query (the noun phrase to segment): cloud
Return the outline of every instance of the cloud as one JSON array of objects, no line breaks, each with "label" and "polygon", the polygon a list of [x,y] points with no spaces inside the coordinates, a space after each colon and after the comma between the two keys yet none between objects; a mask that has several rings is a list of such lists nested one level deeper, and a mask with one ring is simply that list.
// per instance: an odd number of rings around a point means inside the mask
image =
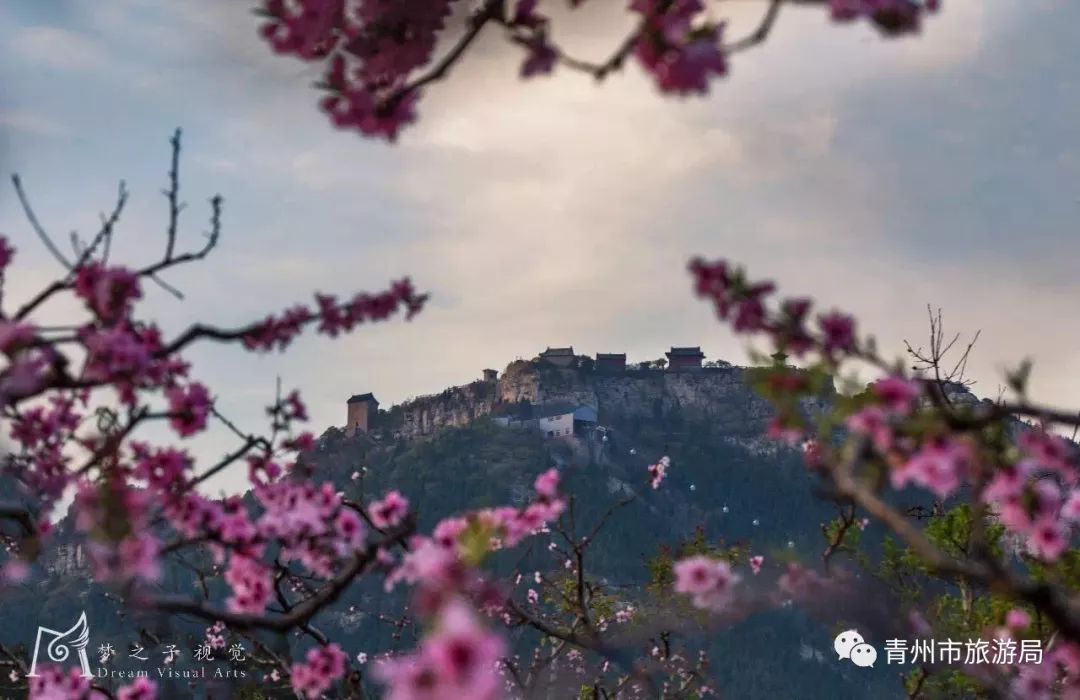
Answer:
[{"label": "cloud", "polygon": [[82,72],[92,72],[102,70],[108,63],[107,55],[100,45],[81,33],[67,29],[47,26],[33,26],[19,29],[8,43],[8,50],[27,63],[63,71]]},{"label": "cloud", "polygon": [[[270,54],[243,3],[118,1],[83,5],[70,30],[133,60],[51,91],[46,110],[32,84],[15,81],[9,89],[11,109],[26,126],[36,114],[122,113],[125,130],[167,130],[181,113],[199,175],[184,182],[190,236],[205,224],[195,205],[219,187],[227,199],[223,245],[203,264],[168,276],[189,295],[184,305],[166,297],[157,308],[171,326],[200,318],[224,325],[238,324],[321,291],[375,290],[403,272],[436,296],[415,322],[369,326],[342,340],[302,339],[286,355],[257,358],[218,347],[194,354],[198,375],[223,391],[231,412],[248,430],[260,425],[262,400],[276,375],[306,391],[316,428],[341,421],[344,396],[372,389],[387,403],[474,379],[481,370],[553,345],[573,344],[579,352],[628,351],[635,360],[657,357],[671,344],[702,344],[711,358],[744,359],[744,341],[716,323],[707,307],[691,297],[684,263],[693,253],[728,257],[796,292],[854,311],[891,351],[925,333],[924,303],[941,304],[957,330],[984,332],[972,369],[992,394],[999,371],[1033,348],[1039,351],[1035,387],[1056,404],[1078,401],[1077,372],[1080,340],[1066,319],[1080,290],[1067,272],[1080,264],[1067,240],[1046,233],[1069,231],[1076,214],[1062,203],[1080,171],[1061,144],[1074,143],[1077,92],[1058,53],[1070,45],[1065,22],[1049,14],[1017,26],[1011,4],[950,0],[918,39],[885,42],[866,26],[833,27],[821,9],[786,6],[768,43],[733,60],[733,72],[704,99],[674,100],[660,96],[633,61],[603,84],[561,69],[551,79],[519,80],[520,51],[496,35],[485,37],[446,81],[430,87],[418,123],[393,147],[330,128],[309,85],[318,68]],[[141,147],[118,147],[113,121],[81,130],[78,146],[35,145],[28,159],[57,195],[40,206],[55,231],[93,221],[95,201],[78,204],[82,216],[56,221],[94,180],[66,167],[73,162],[100,163],[131,182],[133,215],[123,231],[159,230],[161,161]],[[623,3],[586,3],[571,23],[555,23],[556,38],[580,57],[604,58],[629,28]],[[758,18],[756,3],[737,3],[732,38],[752,29]],[[169,89],[133,93],[127,87],[136,69]]]},{"label": "cloud", "polygon": [[53,117],[24,110],[0,110],[0,127],[20,132],[43,136],[58,136],[70,134],[69,127]]}]

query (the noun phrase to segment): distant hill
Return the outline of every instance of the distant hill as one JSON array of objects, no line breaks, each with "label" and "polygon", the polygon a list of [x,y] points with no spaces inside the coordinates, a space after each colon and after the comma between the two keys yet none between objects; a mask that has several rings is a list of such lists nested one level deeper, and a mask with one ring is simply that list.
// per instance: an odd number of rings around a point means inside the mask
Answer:
[{"label": "distant hill", "polygon": [[[649,578],[645,562],[665,545],[676,545],[702,527],[707,538],[732,544],[742,542],[773,562],[789,556],[816,563],[822,550],[820,526],[835,513],[813,495],[815,481],[804,467],[799,452],[763,437],[772,409],[747,386],[748,369],[729,366],[690,371],[633,370],[612,374],[586,368],[558,369],[536,362],[513,362],[498,379],[478,382],[379,411],[372,419],[371,434],[350,435],[336,426],[325,430],[308,458],[318,480],[331,480],[350,495],[360,489],[372,497],[394,487],[404,493],[418,513],[421,531],[429,529],[441,518],[464,510],[526,501],[535,475],[554,465],[562,471],[569,492],[575,493],[577,522],[593,522],[612,502],[632,492],[641,498],[616,516],[599,541],[591,572],[625,589],[629,598]],[[867,598],[813,619],[796,609],[779,609],[752,618],[708,640],[721,696],[743,700],[790,698],[799,700],[903,697],[893,668],[861,669],[837,661],[830,645],[838,624],[869,614],[887,621],[898,613],[869,592]],[[69,543],[52,556],[29,586],[5,589],[0,600],[8,623],[0,628],[0,643],[24,644],[42,619],[68,620],[85,608],[96,638],[126,639],[137,621],[118,617],[105,588],[86,580],[84,565],[65,521],[58,526],[58,539]],[[357,583],[334,608],[319,615],[314,624],[354,654],[409,647],[413,642],[377,617],[397,612],[405,601],[402,590],[386,595],[378,580]],[[547,439],[535,430],[497,426],[492,416],[512,405],[555,401],[585,404],[597,409],[597,428],[572,438]],[[193,621],[137,620],[159,638],[198,640],[206,625]],[[658,491],[647,487],[646,467],[664,454],[673,460],[668,479]],[[195,593],[181,568],[167,568],[164,587],[175,592]],[[810,412],[829,405],[828,393],[804,406]],[[494,567],[506,570],[512,559],[507,555],[495,559]],[[274,642],[304,645],[303,637]],[[541,565],[536,557],[523,561],[526,567]],[[519,635],[517,645],[526,647],[530,639]],[[881,536],[870,527],[865,540]]]}]

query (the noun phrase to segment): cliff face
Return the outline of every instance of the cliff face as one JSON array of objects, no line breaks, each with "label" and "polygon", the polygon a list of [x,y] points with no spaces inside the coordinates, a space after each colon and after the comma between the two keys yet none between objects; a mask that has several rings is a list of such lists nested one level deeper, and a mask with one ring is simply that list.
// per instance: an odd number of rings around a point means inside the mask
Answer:
[{"label": "cliff face", "polygon": [[[414,438],[430,435],[445,427],[460,427],[503,406],[523,402],[535,404],[556,401],[564,401],[596,407],[602,424],[613,413],[628,418],[665,418],[677,413],[689,418],[710,420],[721,430],[735,434],[761,432],[772,413],[769,403],[754,392],[747,382],[747,368],[729,366],[691,371],[633,370],[612,374],[572,369],[558,369],[526,361],[517,361],[510,364],[496,382],[478,382],[450,389],[438,395],[422,397],[393,408],[387,430],[403,437]],[[812,410],[823,402],[816,401],[807,403],[806,408]]]},{"label": "cliff face", "polygon": [[497,402],[497,388],[495,383],[478,381],[467,385],[450,388],[438,395],[424,396],[394,408],[391,412],[391,423],[387,428],[395,434],[409,438],[415,438],[430,435],[445,427],[460,427],[468,424],[480,417],[489,414]]}]

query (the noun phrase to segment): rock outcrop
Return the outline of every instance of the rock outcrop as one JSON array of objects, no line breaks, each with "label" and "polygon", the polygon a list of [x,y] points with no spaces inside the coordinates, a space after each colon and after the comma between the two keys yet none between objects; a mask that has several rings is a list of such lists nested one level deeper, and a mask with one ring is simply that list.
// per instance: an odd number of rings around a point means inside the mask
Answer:
[{"label": "rock outcrop", "polygon": [[[421,397],[392,408],[381,417],[379,432],[385,436],[418,438],[434,434],[442,428],[464,426],[481,417],[502,411],[521,403],[538,404],[558,401],[591,406],[598,410],[601,422],[616,413],[622,418],[659,419],[678,414],[690,419],[707,419],[716,423],[719,428],[734,435],[760,433],[772,414],[770,403],[755,393],[748,383],[748,368],[732,366],[712,367],[689,371],[634,369],[616,373],[605,373],[591,370],[553,368],[543,362],[518,361],[510,363],[496,381],[480,381],[448,389],[440,394]],[[811,410],[824,405],[825,398],[806,402],[805,409]]]}]

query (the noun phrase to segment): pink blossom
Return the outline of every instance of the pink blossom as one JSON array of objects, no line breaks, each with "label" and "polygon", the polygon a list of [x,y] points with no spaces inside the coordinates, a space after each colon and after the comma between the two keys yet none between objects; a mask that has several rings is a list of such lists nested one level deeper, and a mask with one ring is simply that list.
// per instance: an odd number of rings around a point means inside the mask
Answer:
[{"label": "pink blossom", "polygon": [[181,437],[187,437],[195,434],[205,429],[212,404],[209,393],[205,386],[193,381],[186,389],[179,387],[171,388],[165,392],[169,402],[170,418],[170,424]]},{"label": "pink blossom", "polygon": [[553,73],[552,72],[558,60],[558,53],[551,44],[547,42],[542,34],[527,41],[525,45],[527,51],[526,58],[521,67],[521,75],[525,78]]},{"label": "pink blossom", "polygon": [[334,683],[345,675],[347,657],[337,644],[330,644],[323,647],[316,647],[308,651],[305,659],[306,663],[295,663],[291,669],[291,683],[295,692],[302,697],[311,700],[318,698],[332,687]]},{"label": "pink blossom", "polygon": [[760,573],[762,566],[764,562],[764,556],[760,555],[756,555],[749,558],[749,563],[753,574],[756,575]]},{"label": "pink blossom", "polygon": [[909,413],[922,393],[921,385],[917,382],[897,376],[890,376],[875,382],[872,386],[872,391],[889,410],[901,414]]},{"label": "pink blossom", "polygon": [[982,497],[983,501],[989,504],[1004,502],[1017,497],[1023,491],[1027,478],[1033,471],[1030,461],[1025,460],[1014,465],[1003,468],[994,473],[983,492]]},{"label": "pink blossom", "polygon": [[656,463],[649,466],[648,471],[651,478],[651,484],[653,489],[657,489],[666,476],[667,469],[670,465],[670,460],[666,455]]},{"label": "pink blossom", "polygon": [[850,22],[860,18],[867,18],[883,35],[892,36],[918,32],[921,25],[921,18],[924,13],[937,11],[940,6],[939,0],[829,0],[830,13],[835,22]]},{"label": "pink blossom", "polygon": [[164,491],[182,485],[184,476],[191,466],[191,459],[186,452],[172,448],[167,448],[154,450],[143,444],[137,443],[132,446],[136,457],[135,472],[136,477],[145,480],[154,488]]},{"label": "pink blossom", "polygon": [[131,313],[133,303],[142,296],[138,279],[134,273],[122,267],[114,267],[108,268],[97,262],[93,262],[76,269],[74,286],[76,295],[83,299],[89,308],[103,321],[112,322]]},{"label": "pink blossom", "polygon": [[1076,484],[1078,479],[1075,450],[1063,436],[1051,434],[1043,429],[1032,429],[1021,433],[1018,443],[1022,451],[1041,468],[1058,474],[1067,485],[1072,486]]},{"label": "pink blossom", "polygon": [[1067,534],[1060,522],[1053,518],[1043,518],[1035,523],[1029,535],[1028,543],[1029,549],[1033,555],[1046,561],[1056,561],[1067,548],[1069,544]]},{"label": "pink blossom", "polygon": [[676,579],[674,586],[675,592],[693,596],[693,602],[696,607],[720,611],[726,607],[732,588],[739,578],[731,571],[730,565],[726,562],[699,555],[675,562],[673,569]]},{"label": "pink blossom", "polygon": [[1024,609],[1014,608],[1009,611],[1006,615],[1005,622],[1006,626],[1016,631],[1021,631],[1027,629],[1031,623],[1030,615]]},{"label": "pink blossom", "polygon": [[558,470],[553,467],[537,477],[535,481],[534,487],[538,494],[546,498],[556,498],[560,477]]},{"label": "pink blossom", "polygon": [[286,311],[278,318],[271,316],[267,318],[261,323],[255,325],[244,335],[243,344],[250,350],[268,351],[276,348],[282,351],[302,332],[303,328],[314,316],[310,310],[303,306],[298,305]]},{"label": "pink blossom", "polygon": [[360,548],[365,540],[366,529],[362,520],[358,514],[352,510],[342,509],[338,514],[335,520],[334,527],[339,540],[342,546],[342,554]]},{"label": "pink blossom", "polygon": [[398,491],[394,490],[387,493],[382,500],[371,503],[369,507],[369,516],[376,528],[383,529],[394,527],[401,523],[407,515],[409,503]]},{"label": "pink blossom", "polygon": [[429,539],[423,538],[414,538],[409,552],[405,554],[400,565],[386,579],[385,586],[388,591],[399,581],[414,584],[420,582],[433,587],[446,587],[461,579],[462,565],[455,551],[450,550]]},{"label": "pink blossom", "polygon": [[775,418],[769,421],[766,432],[766,436],[771,439],[783,442],[792,447],[800,443],[804,437],[802,429],[785,426],[779,419]]},{"label": "pink blossom", "polygon": [[1012,696],[1018,700],[1049,700],[1052,696],[1051,690],[1055,679],[1056,673],[1053,664],[1026,664],[1020,668],[1016,677],[1011,686]]},{"label": "pink blossom", "polygon": [[818,317],[818,322],[823,334],[823,351],[829,355],[837,352],[845,353],[853,351],[856,343],[855,334],[855,322],[852,316],[835,311]]},{"label": "pink blossom", "polygon": [[543,24],[547,19],[537,13],[538,0],[515,0],[513,14],[510,22],[515,25],[530,28],[534,28]]},{"label": "pink blossom", "polygon": [[507,651],[501,638],[482,627],[474,614],[463,601],[455,598],[445,604],[439,616],[436,631],[425,639],[416,653],[382,661],[375,668],[375,676],[389,687],[385,700],[432,700],[456,698],[491,700],[501,696],[501,682],[495,666]]},{"label": "pink blossom", "polygon": [[893,429],[886,414],[884,409],[879,406],[869,406],[858,411],[847,418],[846,425],[852,432],[864,435],[870,438],[875,448],[882,453],[890,450],[894,441]]},{"label": "pink blossom", "polygon": [[38,667],[36,678],[28,678],[29,684],[29,700],[84,700],[90,698],[92,692],[90,679],[81,677],[81,670],[76,666],[69,668],[66,672],[55,666]]},{"label": "pink blossom", "polygon": [[468,521],[464,518],[448,518],[439,522],[434,529],[432,533],[433,540],[445,548],[452,549],[456,547],[460,534],[468,528]]},{"label": "pink blossom", "polygon": [[253,614],[259,614],[264,612],[273,592],[272,572],[257,560],[235,554],[230,559],[224,578],[232,590],[232,595],[227,601],[228,608],[231,612]]},{"label": "pink blossom", "polygon": [[644,16],[644,31],[635,46],[635,55],[645,70],[653,76],[657,86],[662,92],[682,95],[707,92],[709,76],[722,76],[727,74],[727,62],[722,47],[723,24],[692,27],[693,20],[706,9],[700,0],[675,0],[671,2],[655,0],[633,0],[630,5],[631,10]]},{"label": "pink blossom", "polygon": [[958,488],[963,478],[967,473],[973,456],[970,446],[966,443],[951,438],[926,444],[900,468],[894,468],[890,473],[890,478],[894,487],[898,489],[910,482],[923,486],[942,498],[946,497]]},{"label": "pink blossom", "polygon": [[823,451],[820,442],[814,439],[808,439],[802,445],[803,460],[807,468],[813,470],[820,469],[823,463]]},{"label": "pink blossom", "polygon": [[131,684],[121,687],[117,692],[117,700],[155,700],[157,696],[157,687],[154,682],[145,677],[139,677]]},{"label": "pink blossom", "polygon": [[700,555],[678,561],[672,568],[676,578],[674,589],[678,593],[693,594],[702,593],[713,588],[718,583],[720,575],[715,565],[716,561],[708,557]]},{"label": "pink blossom", "polygon": [[0,320],[0,351],[10,357],[13,353],[26,345],[34,339],[36,332],[33,326],[25,323],[12,321]]},{"label": "pink blossom", "polygon": [[1074,489],[1069,494],[1067,499],[1061,509],[1061,517],[1072,523],[1080,523],[1080,490]]}]

